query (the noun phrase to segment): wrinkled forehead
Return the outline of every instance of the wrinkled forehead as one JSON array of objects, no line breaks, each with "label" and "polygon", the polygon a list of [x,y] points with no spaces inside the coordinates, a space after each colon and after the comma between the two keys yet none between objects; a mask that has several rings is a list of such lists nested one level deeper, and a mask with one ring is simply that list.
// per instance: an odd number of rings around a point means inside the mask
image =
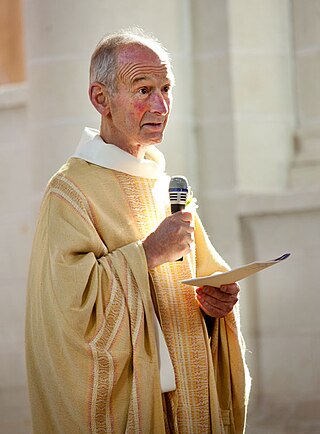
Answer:
[{"label": "wrinkled forehead", "polygon": [[131,84],[140,79],[147,78],[156,78],[166,80],[173,82],[173,75],[168,57],[165,53],[156,52],[149,48],[144,46],[130,46],[123,49],[120,53],[118,59],[118,78],[125,83]]},{"label": "wrinkled forehead", "polygon": [[135,63],[128,63],[123,65],[119,67],[118,72],[118,77],[123,83],[128,84],[133,84],[140,80],[153,78],[158,79],[165,81],[173,82],[173,75],[170,67],[165,63],[159,65],[155,65],[151,63],[145,63],[137,62]]}]

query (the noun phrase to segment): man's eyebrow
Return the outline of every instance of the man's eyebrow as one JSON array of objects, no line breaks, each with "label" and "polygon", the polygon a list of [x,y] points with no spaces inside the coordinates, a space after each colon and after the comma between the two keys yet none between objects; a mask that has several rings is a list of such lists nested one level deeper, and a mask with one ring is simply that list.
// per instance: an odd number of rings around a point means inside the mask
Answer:
[{"label": "man's eyebrow", "polygon": [[144,75],[145,76],[140,76],[139,78],[139,76],[134,78],[132,84],[135,84],[141,81],[148,80],[148,77]]}]

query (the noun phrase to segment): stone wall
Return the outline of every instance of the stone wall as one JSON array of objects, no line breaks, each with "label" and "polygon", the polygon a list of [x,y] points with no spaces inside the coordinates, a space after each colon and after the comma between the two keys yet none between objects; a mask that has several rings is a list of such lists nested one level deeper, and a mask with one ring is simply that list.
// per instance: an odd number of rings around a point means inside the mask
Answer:
[{"label": "stone wall", "polygon": [[294,62],[296,77],[295,83],[297,128],[295,136],[295,152],[290,173],[290,184],[292,188],[298,189],[319,188],[320,184],[320,89],[319,85],[320,63],[320,1],[312,0],[303,1],[295,0],[292,2],[294,33],[293,43],[294,53]]},{"label": "stone wall", "polygon": [[319,432],[320,420],[317,410],[320,404],[320,367],[318,362],[320,355],[320,322],[318,317],[319,295],[318,271],[320,240],[320,194],[308,193],[280,193],[261,196],[250,195],[242,196],[239,211],[244,261],[250,261],[254,258],[271,259],[280,253],[291,252],[291,257],[284,262],[247,279],[242,284],[241,304],[242,308],[242,323],[248,349],[247,357],[253,379],[253,386],[248,425],[248,433],[270,433],[274,434],[291,433],[307,434]]},{"label": "stone wall", "polygon": [[[35,215],[30,199],[32,190],[32,156],[30,152],[30,145],[27,140],[27,109],[28,95],[26,85],[4,85],[0,89],[0,191],[1,203],[0,224],[1,238],[0,285],[0,405],[1,431],[12,434],[18,433],[30,426],[27,400],[24,349],[24,309],[26,280],[29,254],[32,240]],[[15,431],[17,425],[19,430]]]}]

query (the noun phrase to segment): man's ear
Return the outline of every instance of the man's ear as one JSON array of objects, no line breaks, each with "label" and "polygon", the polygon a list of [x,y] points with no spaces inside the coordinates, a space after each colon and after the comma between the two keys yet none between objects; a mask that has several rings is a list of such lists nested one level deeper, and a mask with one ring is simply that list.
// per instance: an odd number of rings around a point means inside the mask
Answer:
[{"label": "man's ear", "polygon": [[89,97],[93,105],[98,112],[103,116],[107,116],[110,112],[109,97],[106,87],[103,83],[95,82],[90,85],[89,90]]}]

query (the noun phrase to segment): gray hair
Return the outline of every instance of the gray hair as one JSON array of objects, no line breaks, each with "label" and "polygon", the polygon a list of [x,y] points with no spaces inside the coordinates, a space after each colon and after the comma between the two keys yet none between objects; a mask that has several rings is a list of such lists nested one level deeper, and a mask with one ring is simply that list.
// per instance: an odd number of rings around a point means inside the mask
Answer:
[{"label": "gray hair", "polygon": [[171,60],[168,52],[156,38],[151,35],[146,34],[141,28],[131,28],[104,36],[97,45],[91,57],[90,72],[90,84],[94,82],[99,82],[105,84],[110,93],[113,94],[117,92],[117,76],[118,66],[117,61],[119,52],[124,46],[136,44],[148,47],[164,58],[171,68]]}]

